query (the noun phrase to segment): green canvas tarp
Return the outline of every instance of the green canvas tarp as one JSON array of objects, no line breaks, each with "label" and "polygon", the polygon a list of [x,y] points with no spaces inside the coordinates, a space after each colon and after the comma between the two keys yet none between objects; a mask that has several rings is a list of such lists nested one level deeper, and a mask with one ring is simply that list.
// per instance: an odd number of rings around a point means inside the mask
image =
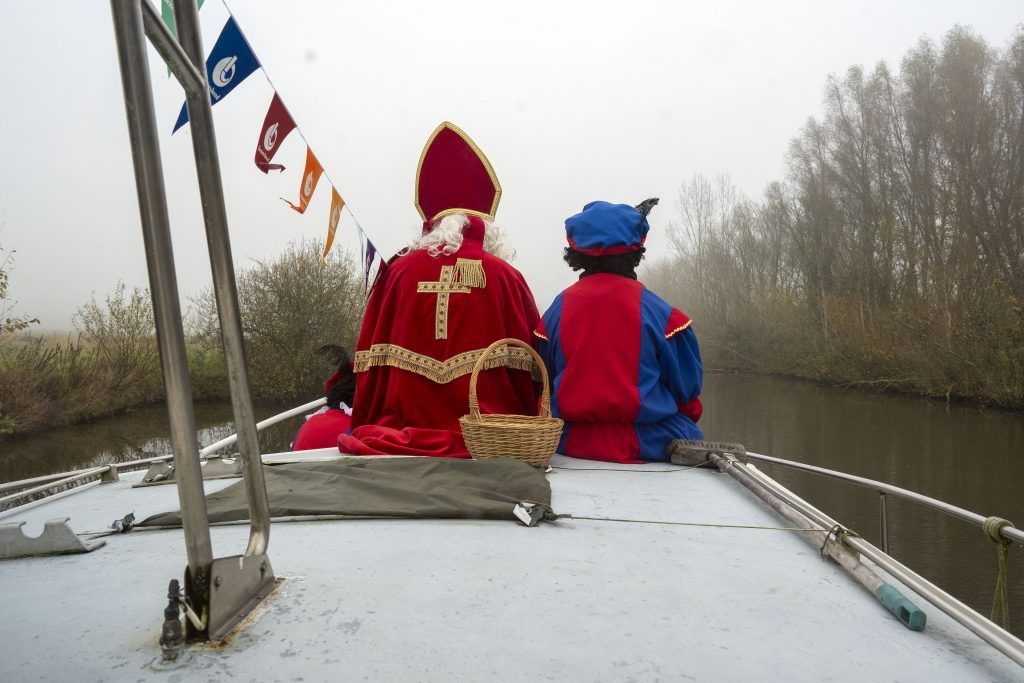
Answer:
[{"label": "green canvas tarp", "polygon": [[[513,511],[517,503],[529,502],[551,509],[551,488],[542,472],[520,461],[509,458],[466,460],[416,457],[354,459],[264,466],[271,517],[326,516],[419,518],[517,519]],[[249,520],[244,482],[240,481],[206,497],[208,519],[212,523]],[[181,526],[180,511],[152,515],[137,526]]]}]

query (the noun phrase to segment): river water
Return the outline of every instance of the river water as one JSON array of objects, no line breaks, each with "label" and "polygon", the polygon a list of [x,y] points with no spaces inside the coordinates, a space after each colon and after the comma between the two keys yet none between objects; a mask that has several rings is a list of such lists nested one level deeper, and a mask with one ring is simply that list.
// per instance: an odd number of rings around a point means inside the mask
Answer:
[{"label": "river water", "polygon": [[[809,463],[895,484],[986,515],[997,515],[1024,525],[1024,415],[836,389],[801,382],[746,375],[710,375],[705,379],[703,427],[709,440],[740,441],[751,451]],[[890,554],[988,616],[996,577],[996,550],[978,527],[891,497],[887,498]],[[0,442],[0,482],[116,461],[124,461],[171,452],[163,406],[151,406],[84,425]],[[763,466],[769,474],[875,544],[880,545],[878,494],[844,483],[777,467]],[[205,445],[232,433],[230,405],[217,403],[196,405],[200,444]],[[1010,555],[1010,599],[1014,633],[1024,637],[1024,548],[1017,546]],[[261,433],[262,452],[286,451],[301,416]],[[289,407],[263,404],[256,409],[260,419]]]}]

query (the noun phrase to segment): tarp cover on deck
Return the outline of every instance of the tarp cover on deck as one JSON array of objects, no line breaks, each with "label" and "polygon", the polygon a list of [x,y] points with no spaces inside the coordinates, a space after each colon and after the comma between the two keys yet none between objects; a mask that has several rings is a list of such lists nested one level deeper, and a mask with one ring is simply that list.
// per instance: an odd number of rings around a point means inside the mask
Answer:
[{"label": "tarp cover on deck", "polygon": [[[551,488],[542,472],[520,461],[509,458],[481,460],[463,460],[436,458],[370,458],[264,466],[271,517],[342,515],[360,517],[514,519],[513,509],[518,502],[531,502],[551,507]],[[249,519],[244,480],[205,497],[210,523]],[[144,520],[137,526],[181,526],[180,511],[156,514]]]}]

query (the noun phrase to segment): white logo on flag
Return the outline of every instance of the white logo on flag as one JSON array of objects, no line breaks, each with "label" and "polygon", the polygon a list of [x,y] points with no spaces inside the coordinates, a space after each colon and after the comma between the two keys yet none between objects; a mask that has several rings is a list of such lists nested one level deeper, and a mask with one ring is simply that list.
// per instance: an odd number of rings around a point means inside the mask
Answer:
[{"label": "white logo on flag", "polygon": [[336,206],[331,214],[329,226],[331,230],[336,230],[337,226],[340,219],[340,212],[341,208],[340,206]]},{"label": "white logo on flag", "polygon": [[216,65],[212,74],[214,82],[218,87],[223,87],[227,86],[235,75],[237,58],[235,55],[221,59]]},{"label": "white logo on flag", "polygon": [[311,194],[312,190],[313,174],[311,171],[307,176],[304,183],[303,192],[304,196],[308,198]]},{"label": "white logo on flag", "polygon": [[275,146],[277,139],[278,123],[273,123],[268,129],[265,135],[263,143],[264,143],[264,147],[267,151],[271,151]]}]

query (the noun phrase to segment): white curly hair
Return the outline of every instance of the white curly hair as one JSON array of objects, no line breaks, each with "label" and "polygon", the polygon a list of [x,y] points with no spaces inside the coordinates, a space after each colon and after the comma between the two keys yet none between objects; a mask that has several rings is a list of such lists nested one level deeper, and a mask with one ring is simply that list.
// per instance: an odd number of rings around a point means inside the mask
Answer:
[{"label": "white curly hair", "polygon": [[[418,250],[427,250],[430,255],[435,257],[454,254],[461,246],[463,239],[463,229],[470,222],[466,213],[456,213],[444,217],[429,233],[420,236],[408,245],[404,251],[405,253]],[[483,246],[483,250],[510,263],[515,257],[516,252],[505,244],[505,232],[493,222],[485,220],[485,228]]]}]

